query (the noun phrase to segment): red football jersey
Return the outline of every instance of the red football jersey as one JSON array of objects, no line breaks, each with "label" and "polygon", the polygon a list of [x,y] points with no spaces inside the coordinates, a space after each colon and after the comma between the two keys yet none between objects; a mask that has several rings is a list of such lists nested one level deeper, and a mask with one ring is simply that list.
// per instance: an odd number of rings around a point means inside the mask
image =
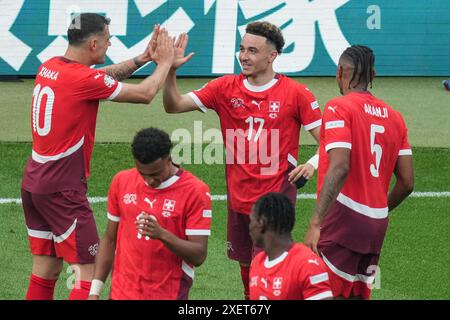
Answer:
[{"label": "red football jersey", "polygon": [[[28,164],[24,186],[26,190],[43,193],[49,193],[73,187],[75,178],[78,182],[89,175],[89,164],[94,143],[95,129],[99,100],[104,99],[114,99],[120,92],[123,85],[101,71],[93,69],[79,63],[60,57],[55,57],[42,64],[38,71],[33,92],[31,116],[31,123],[33,143],[32,150],[32,155]],[[83,160],[79,161],[80,155]]]},{"label": "red football jersey", "polygon": [[329,165],[328,151],[334,148],[346,148],[351,149],[350,169],[345,183],[336,201],[341,204],[334,207],[347,208],[345,214],[341,209],[331,210],[322,226],[321,237],[334,241],[357,252],[366,253],[379,253],[387,226],[388,220],[387,193],[395,165],[399,156],[413,154],[408,142],[407,129],[401,114],[368,92],[365,93],[351,93],[341,97],[330,100],[325,107],[321,132],[318,177],[318,195],[320,195],[321,187]]},{"label": "red football jersey", "polygon": [[279,75],[265,86],[257,87],[251,85],[242,73],[241,75],[228,75],[215,79],[199,90],[189,93],[200,109],[205,112],[207,108],[215,110],[220,120],[223,139],[226,149],[226,175],[229,206],[234,212],[249,214],[254,203],[262,194],[269,192],[282,192],[295,201],[296,188],[288,182],[288,173],[297,166],[300,128],[303,124],[305,130],[310,130],[321,125],[321,112],[316,99],[306,86],[295,81],[283,75]]},{"label": "red football jersey", "polygon": [[266,252],[261,252],[253,259],[250,270],[250,300],[318,300],[333,297],[326,267],[321,258],[314,254],[311,250],[301,243],[297,243],[279,257],[269,262]]},{"label": "red football jersey", "polygon": [[135,222],[143,213],[153,215],[161,226],[181,239],[185,239],[189,236],[209,236],[211,223],[211,198],[208,186],[189,172],[179,169],[178,173],[163,183],[156,189],[148,186],[135,168],[118,173],[113,179],[108,196],[108,219],[119,223],[115,258],[111,284],[111,299],[187,299],[194,275],[194,267],[185,262],[173,253],[159,240],[144,237],[137,233]]}]

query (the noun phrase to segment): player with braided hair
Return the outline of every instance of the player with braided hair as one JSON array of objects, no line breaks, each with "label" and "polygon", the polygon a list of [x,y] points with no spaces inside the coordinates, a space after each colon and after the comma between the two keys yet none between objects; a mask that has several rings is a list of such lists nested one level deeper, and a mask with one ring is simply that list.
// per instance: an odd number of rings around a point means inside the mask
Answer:
[{"label": "player with braided hair", "polygon": [[[408,141],[407,129],[401,114],[382,101],[371,94],[368,89],[375,76],[375,58],[371,48],[356,45],[346,49],[340,57],[336,77],[342,96],[331,100],[326,104],[323,116],[319,149],[318,190],[318,198],[304,242],[322,256],[329,269],[333,293],[335,297],[369,299],[388,222],[388,212],[394,209],[412,192],[414,180],[412,154]],[[397,180],[388,194],[389,186],[393,172]]]}]

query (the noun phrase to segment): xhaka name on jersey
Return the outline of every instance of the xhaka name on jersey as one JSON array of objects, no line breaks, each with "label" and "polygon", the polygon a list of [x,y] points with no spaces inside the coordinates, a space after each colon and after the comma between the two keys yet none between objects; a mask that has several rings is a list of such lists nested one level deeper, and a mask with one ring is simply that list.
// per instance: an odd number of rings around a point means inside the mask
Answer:
[{"label": "xhaka name on jersey", "polygon": [[59,73],[59,72],[54,71],[46,68],[47,67],[42,67],[41,72],[40,70],[39,76],[52,80],[56,81],[58,77]]}]

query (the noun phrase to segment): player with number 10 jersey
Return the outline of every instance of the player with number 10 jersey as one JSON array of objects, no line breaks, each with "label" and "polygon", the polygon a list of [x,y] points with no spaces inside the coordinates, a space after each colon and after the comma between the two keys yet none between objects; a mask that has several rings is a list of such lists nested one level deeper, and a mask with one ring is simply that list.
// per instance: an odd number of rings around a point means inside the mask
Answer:
[{"label": "player with number 10 jersey", "polygon": [[[32,154],[27,164],[22,183],[22,192],[32,253],[39,255],[55,255],[73,263],[94,263],[95,250],[88,250],[89,246],[93,248],[99,242],[94,221],[89,217],[91,211],[85,195],[87,188],[86,180],[89,175],[89,164],[94,143],[96,118],[100,99],[113,99],[121,92],[122,84],[103,72],[62,57],[54,57],[43,64],[38,71],[33,92],[31,119],[32,135],[33,139]],[[74,197],[80,200],[77,208],[72,206],[70,202],[62,203],[55,198],[57,193],[71,193],[64,195],[68,198]],[[48,203],[44,204],[44,199],[38,200],[36,195],[50,195],[56,195],[52,205]],[[88,230],[83,241],[77,235],[77,231]],[[47,207],[38,213],[34,206]],[[53,221],[52,225],[48,225],[48,221]],[[81,247],[85,248],[82,250],[75,249]],[[80,210],[86,214],[80,215]],[[54,242],[53,235],[57,238]]]}]

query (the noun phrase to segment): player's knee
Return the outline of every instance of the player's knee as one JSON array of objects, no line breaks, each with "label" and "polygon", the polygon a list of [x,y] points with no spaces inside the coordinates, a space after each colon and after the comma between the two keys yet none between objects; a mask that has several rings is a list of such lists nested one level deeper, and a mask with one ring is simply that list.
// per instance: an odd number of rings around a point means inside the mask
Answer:
[{"label": "player's knee", "polygon": [[76,276],[77,282],[78,280],[85,281],[91,281],[93,277],[94,273],[94,264],[72,264],[71,266]]},{"label": "player's knee", "polygon": [[63,267],[63,260],[48,256],[43,256],[35,255],[33,258],[33,264],[32,273],[37,276],[44,279],[51,280],[57,279],[62,271]]}]

